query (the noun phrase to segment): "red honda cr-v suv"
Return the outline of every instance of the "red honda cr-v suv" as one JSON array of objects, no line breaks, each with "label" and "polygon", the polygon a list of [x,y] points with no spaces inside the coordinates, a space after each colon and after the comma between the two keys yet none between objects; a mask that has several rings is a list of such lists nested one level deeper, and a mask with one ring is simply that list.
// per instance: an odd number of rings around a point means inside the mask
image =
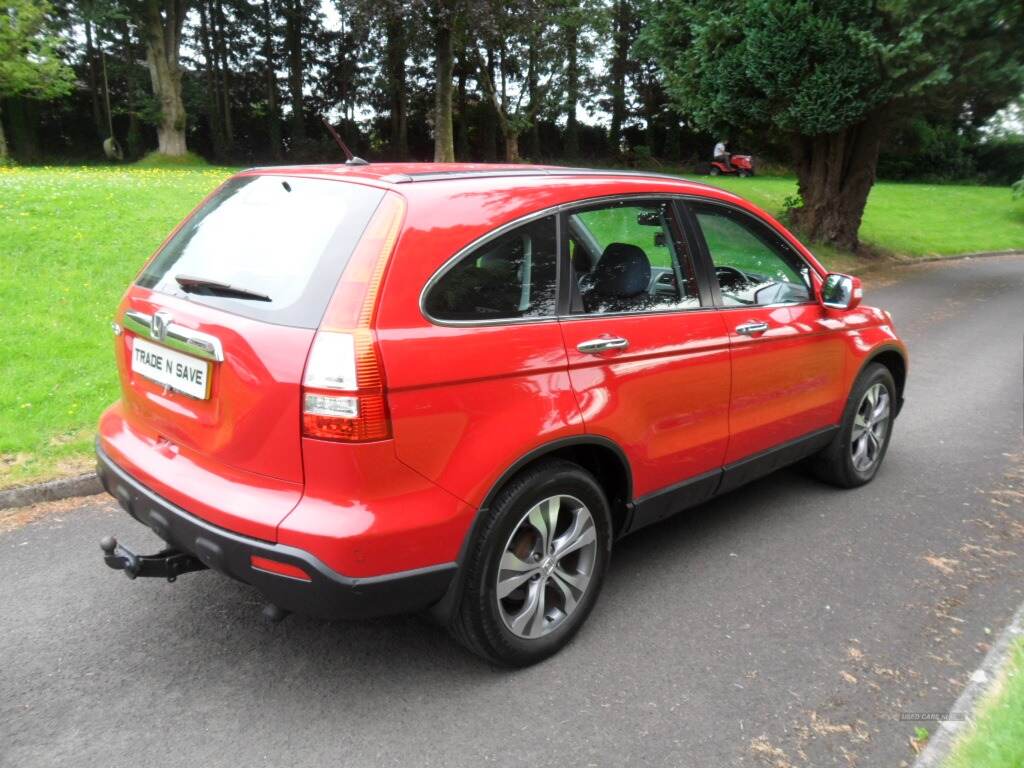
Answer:
[{"label": "red honda cr-v suv", "polygon": [[97,451],[102,482],[130,514],[168,542],[168,550],[142,558],[109,538],[102,543],[107,563],[134,576],[167,577],[208,567],[250,584],[266,596],[271,619],[293,610],[331,618],[431,609],[470,649],[501,664],[526,665],[557,651],[579,628],[595,603],[616,538],[804,457],[822,478],[845,488],[869,482],[881,465],[902,399],[908,358],[886,311],[862,306],[858,280],[826,271],[786,229],[749,203],[716,188],[654,175],[522,166],[372,165],[259,169],[237,174],[207,198],[164,243],[125,294],[113,323],[123,396],[101,416]]}]

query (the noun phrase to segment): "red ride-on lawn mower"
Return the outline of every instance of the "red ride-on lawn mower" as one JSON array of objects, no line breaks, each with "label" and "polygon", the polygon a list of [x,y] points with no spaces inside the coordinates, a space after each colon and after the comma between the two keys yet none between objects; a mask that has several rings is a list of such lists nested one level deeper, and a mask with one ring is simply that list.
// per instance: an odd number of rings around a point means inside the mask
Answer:
[{"label": "red ride-on lawn mower", "polygon": [[748,177],[754,175],[753,159],[751,155],[745,155],[733,154],[729,156],[730,164],[715,160],[710,163],[709,174],[713,176],[735,174],[741,177]]}]

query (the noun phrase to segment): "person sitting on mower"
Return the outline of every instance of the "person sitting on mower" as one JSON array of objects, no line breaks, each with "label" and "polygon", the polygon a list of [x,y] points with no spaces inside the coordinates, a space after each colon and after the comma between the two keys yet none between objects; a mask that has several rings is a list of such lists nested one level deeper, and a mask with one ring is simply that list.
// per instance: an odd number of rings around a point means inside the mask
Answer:
[{"label": "person sitting on mower", "polygon": [[718,142],[715,146],[713,152],[713,158],[714,162],[719,162],[723,163],[727,171],[732,171],[733,169],[730,158],[730,154],[727,147],[727,142],[723,140]]}]

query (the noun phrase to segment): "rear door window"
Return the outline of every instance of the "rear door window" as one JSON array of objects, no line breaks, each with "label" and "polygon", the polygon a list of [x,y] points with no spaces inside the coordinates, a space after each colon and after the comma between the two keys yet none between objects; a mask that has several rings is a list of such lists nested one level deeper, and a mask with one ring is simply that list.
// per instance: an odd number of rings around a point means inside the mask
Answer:
[{"label": "rear door window", "polygon": [[140,286],[187,299],[250,318],[283,325],[312,328],[317,327],[341,273],[385,191],[376,188],[332,180],[267,175],[232,178],[192,216],[146,268],[137,281]]},{"label": "rear door window", "polygon": [[556,312],[557,295],[556,291],[557,255],[555,215],[549,215],[521,225],[485,242],[465,255],[444,273],[428,288],[424,301],[424,309],[429,317],[443,321],[476,321],[483,322],[514,319],[552,317]]},{"label": "rear door window", "polygon": [[648,201],[618,201],[571,212],[567,217],[570,236],[570,257],[578,291],[573,298],[574,311],[595,314],[695,309],[700,307],[699,288],[687,243],[674,227],[671,202],[667,200]]}]

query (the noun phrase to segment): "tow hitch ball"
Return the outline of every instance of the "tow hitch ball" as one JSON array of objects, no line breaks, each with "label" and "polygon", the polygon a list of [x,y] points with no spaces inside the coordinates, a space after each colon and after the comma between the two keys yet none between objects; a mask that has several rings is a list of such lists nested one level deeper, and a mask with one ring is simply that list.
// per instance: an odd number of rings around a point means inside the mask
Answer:
[{"label": "tow hitch ball", "polygon": [[204,570],[208,567],[191,554],[171,548],[165,549],[153,555],[143,556],[137,555],[118,543],[114,537],[108,536],[101,540],[100,544],[106,565],[115,570],[123,570],[127,578],[146,577],[166,578],[167,582],[174,582],[179,575],[194,571]]}]

